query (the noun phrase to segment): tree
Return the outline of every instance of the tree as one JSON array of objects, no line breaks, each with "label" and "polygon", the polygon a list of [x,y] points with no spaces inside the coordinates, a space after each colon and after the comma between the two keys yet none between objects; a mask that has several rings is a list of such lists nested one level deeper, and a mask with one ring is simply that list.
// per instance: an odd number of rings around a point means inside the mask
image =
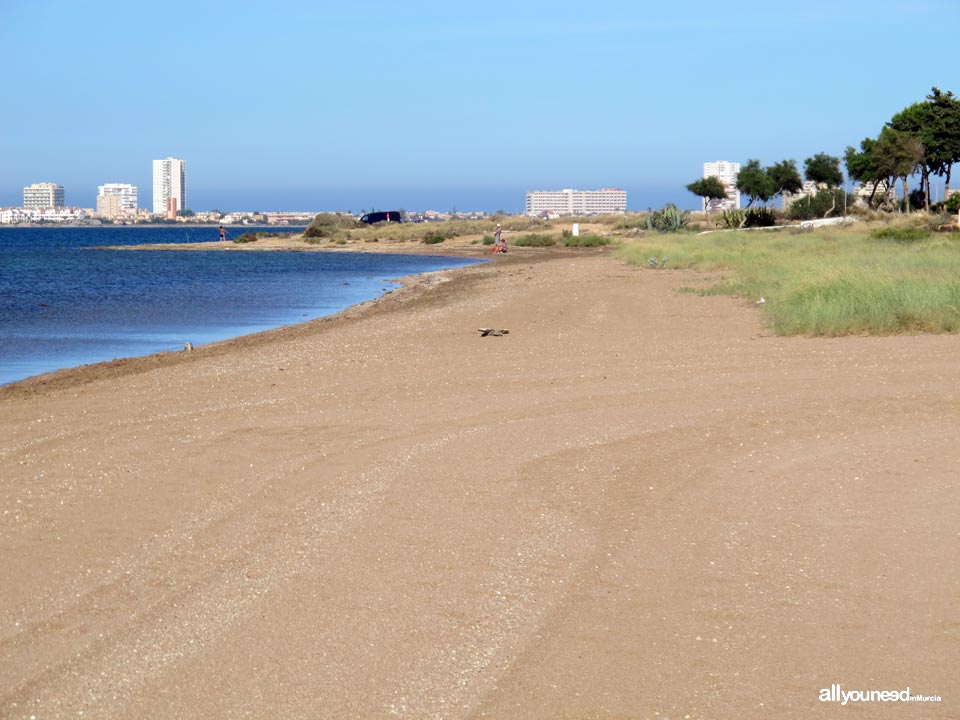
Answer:
[{"label": "tree", "polygon": [[833,190],[843,183],[843,174],[840,168],[840,159],[823,153],[819,153],[814,156],[805,160],[805,176],[807,180],[816,184],[818,188],[825,185],[832,198],[831,207],[823,214],[824,218],[836,209],[836,194]]},{"label": "tree", "polygon": [[778,193],[774,181],[766,170],[761,167],[759,160],[751,159],[741,169],[738,174],[736,186],[739,191],[749,197],[747,208],[752,207],[756,202],[765,203]]},{"label": "tree", "polygon": [[908,177],[916,171],[924,157],[924,149],[922,144],[914,135],[885,127],[871,150],[876,164],[876,171],[882,177],[890,179],[891,188],[898,177],[902,180],[904,201],[909,212],[909,198]]},{"label": "tree", "polygon": [[929,211],[930,175],[946,176],[946,188],[948,190],[953,163],[960,162],[960,101],[950,92],[944,93],[934,86],[924,102],[912,104],[898,113],[885,125],[889,128],[907,134],[923,146],[924,153],[917,165],[921,175],[921,189],[925,194],[924,207]]},{"label": "tree", "polygon": [[843,182],[843,174],[840,168],[840,159],[823,153],[819,153],[814,156],[805,160],[805,178],[819,185],[825,185],[829,188],[839,187]]},{"label": "tree", "polygon": [[[930,142],[934,131],[932,118],[929,105],[922,103],[914,103],[893,116],[884,129],[892,130],[917,142],[924,148],[924,154],[914,167],[914,171],[919,169],[921,176],[921,188],[925,193],[929,186],[929,180],[931,169],[926,157],[926,147]],[[909,200],[908,194],[905,188],[904,193],[905,200]],[[906,207],[910,207],[909,202]]]},{"label": "tree", "polygon": [[799,193],[803,188],[803,183],[795,162],[792,160],[783,160],[767,168],[766,171],[770,177],[775,188],[774,196],[786,193]]},{"label": "tree", "polygon": [[709,223],[710,200],[725,200],[727,196],[726,188],[717,176],[711,176],[699,179],[687,185],[686,189],[695,195],[699,196],[703,199],[705,212]]},{"label": "tree", "polygon": [[879,173],[874,153],[874,149],[877,141],[871,138],[866,138],[860,142],[860,152],[850,145],[846,148],[844,161],[847,169],[848,176],[854,181],[862,184],[871,183],[872,187],[871,193],[867,201],[868,207],[873,207],[874,198],[880,183],[886,180],[885,176]]},{"label": "tree", "polygon": [[929,160],[933,163],[934,174],[945,176],[944,196],[949,192],[953,164],[960,162],[960,102],[951,91],[944,93],[934,86],[926,99],[931,105],[931,113],[936,131],[931,139],[930,147],[926,148]]}]

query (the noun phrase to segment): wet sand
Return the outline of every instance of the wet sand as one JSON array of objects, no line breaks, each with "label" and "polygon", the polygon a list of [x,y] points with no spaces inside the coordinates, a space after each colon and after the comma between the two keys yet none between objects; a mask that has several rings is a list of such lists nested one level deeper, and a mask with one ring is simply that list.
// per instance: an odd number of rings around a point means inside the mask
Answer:
[{"label": "wet sand", "polygon": [[[752,303],[676,292],[677,287],[708,282],[701,274],[627,267],[604,252],[513,253],[488,264],[426,276],[389,296],[331,318],[197,349],[64,371],[0,390],[0,558],[0,718],[146,718],[265,717],[314,718],[681,718],[956,717],[960,712],[960,564],[960,400],[956,382],[960,336],[816,339],[771,337]],[[817,699],[834,682],[848,689],[903,690],[943,697],[942,703],[840,706]],[[510,329],[504,337],[479,337],[480,326]]]}]

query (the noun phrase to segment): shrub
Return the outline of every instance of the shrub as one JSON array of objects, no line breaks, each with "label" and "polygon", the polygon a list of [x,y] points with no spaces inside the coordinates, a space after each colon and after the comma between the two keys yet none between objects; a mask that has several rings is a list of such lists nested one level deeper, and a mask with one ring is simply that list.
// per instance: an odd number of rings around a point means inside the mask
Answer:
[{"label": "shrub", "polygon": [[344,234],[348,230],[358,227],[357,223],[352,217],[333,213],[321,213],[316,215],[311,223],[304,232],[304,238],[309,239],[330,239]]},{"label": "shrub", "polygon": [[[805,196],[791,203],[786,212],[788,218],[796,220],[808,220],[826,217],[833,207],[832,215],[842,215],[844,211],[844,196],[845,192],[841,189],[823,190],[811,196]],[[852,199],[847,198],[847,208],[853,205]]]},{"label": "shrub", "polygon": [[430,232],[425,235],[422,241],[425,244],[436,244],[444,242],[446,238],[443,233],[437,232]]},{"label": "shrub", "polygon": [[951,195],[946,201],[944,206],[947,212],[954,214],[960,212],[960,192]]},{"label": "shrub", "polygon": [[724,210],[721,215],[719,221],[725,228],[732,229],[739,228],[743,222],[744,218],[744,212],[738,209],[734,209],[732,210]]},{"label": "shrub", "polygon": [[920,228],[901,228],[889,227],[871,231],[870,236],[875,239],[888,240],[904,244],[923,241],[929,238],[930,234],[927,230]]},{"label": "shrub", "polygon": [[483,236],[482,241],[483,245],[493,245],[495,242],[495,238],[491,235],[487,234]]},{"label": "shrub", "polygon": [[584,235],[582,236],[569,236],[564,241],[564,247],[596,247],[609,245],[612,241],[606,237],[595,235]]},{"label": "shrub", "polygon": [[647,229],[663,232],[676,232],[686,227],[688,220],[688,214],[672,204],[669,204],[661,210],[651,212],[647,217],[646,221]]},{"label": "shrub", "polygon": [[927,225],[928,229],[936,231],[946,229],[951,226],[954,220],[954,216],[948,213],[931,214]]},{"label": "shrub", "polygon": [[519,237],[513,241],[514,246],[527,247],[543,247],[556,246],[557,240],[555,237],[543,234],[530,233]]},{"label": "shrub", "polygon": [[776,218],[772,209],[764,207],[750,209],[746,211],[744,227],[748,228],[755,227],[773,227],[776,223]]},{"label": "shrub", "polygon": [[259,238],[259,234],[255,233],[245,233],[233,239],[233,243],[242,244],[256,242]]}]

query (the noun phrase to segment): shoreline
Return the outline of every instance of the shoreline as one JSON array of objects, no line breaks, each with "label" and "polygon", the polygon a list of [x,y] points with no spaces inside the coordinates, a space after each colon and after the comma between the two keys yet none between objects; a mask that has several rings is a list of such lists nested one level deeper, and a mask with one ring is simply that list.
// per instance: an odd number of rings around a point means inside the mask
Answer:
[{"label": "shoreline", "polygon": [[[38,374],[0,386],[0,398],[40,394],[46,391],[67,388],[100,380],[145,372],[162,367],[168,367],[229,352],[240,347],[251,347],[315,331],[321,323],[324,330],[360,316],[388,303],[408,303],[424,292],[436,291],[441,285],[452,280],[463,281],[461,274],[488,264],[480,262],[474,265],[428,272],[391,279],[401,287],[385,291],[375,298],[351,305],[337,312],[302,322],[287,324],[257,332],[197,345],[191,350],[164,351],[72,366]],[[106,246],[102,249],[131,250],[183,250],[176,244],[164,244],[156,246]],[[226,248],[225,243],[215,242],[197,244],[219,246],[214,248],[194,247],[190,249],[229,251],[246,247]],[[287,248],[259,247],[251,250],[268,252],[289,250]]]},{"label": "shoreline", "polygon": [[[0,598],[0,713],[5,717],[196,718],[234,716],[324,717],[820,717],[833,708],[818,701],[823,687],[897,688],[944,698],[923,708],[931,719],[956,716],[955,669],[960,659],[952,624],[960,581],[960,486],[956,484],[960,414],[951,384],[960,335],[780,339],[762,329],[754,303],[677,291],[710,282],[705,274],[628,266],[607,253],[558,251],[508,254],[497,261],[428,275],[389,296],[330,317],[179,353],[81,369],[30,391],[0,392],[0,560],[8,578]],[[481,326],[510,329],[504,337],[480,337]]]},{"label": "shoreline", "polygon": [[[390,296],[423,285],[429,286],[434,283],[428,280],[420,280],[421,276],[454,271],[457,267],[441,271],[431,271],[418,275],[387,278],[391,282],[398,283],[400,287],[384,291],[374,298],[348,306],[337,312],[307,321],[291,323],[260,331],[195,345],[191,350],[167,350],[69,366],[41,373],[0,385],[0,398],[5,392],[24,391],[19,386],[26,385],[33,389],[26,392],[35,392],[36,388],[59,386],[73,382],[75,377],[117,376],[122,373],[184,361],[181,356],[199,353],[205,349],[314,322],[328,320],[351,310],[382,302]],[[304,243],[300,237],[269,237],[255,243],[236,244],[232,242],[208,241],[184,243],[156,243],[137,245],[120,245],[90,246],[87,250],[148,251],[208,251],[228,252],[243,251],[266,252],[310,252],[325,251],[377,253],[377,248],[344,247],[340,246],[328,247]],[[391,249],[378,250],[381,255],[406,254],[432,257],[475,258],[479,264],[492,259],[486,253],[458,252],[451,247],[447,253],[429,252],[435,246],[411,247],[409,243],[397,244],[384,244]]]}]

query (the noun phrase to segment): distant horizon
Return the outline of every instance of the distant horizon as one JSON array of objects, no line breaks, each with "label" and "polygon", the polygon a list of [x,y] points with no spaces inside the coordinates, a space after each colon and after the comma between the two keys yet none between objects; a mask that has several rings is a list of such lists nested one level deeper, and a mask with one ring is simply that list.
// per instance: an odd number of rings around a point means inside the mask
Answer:
[{"label": "distant horizon", "polygon": [[[187,189],[188,209],[198,213],[219,210],[226,213],[237,212],[349,212],[356,214],[378,210],[402,210],[406,212],[478,212],[493,213],[501,209],[508,214],[523,214],[525,210],[525,197],[527,190],[483,188],[419,188],[414,190],[401,188],[382,188],[365,191],[355,189],[308,191],[284,194],[285,202],[272,204],[263,200],[271,195],[269,190],[245,189],[236,191],[214,190],[191,190],[188,161]],[[700,211],[702,201],[684,188],[652,187],[633,189],[620,185],[627,192],[627,212],[640,212],[661,208],[670,202],[685,210]],[[74,202],[70,188],[64,185],[65,205],[69,207],[96,208],[96,189],[91,193],[86,193],[88,202]],[[944,180],[936,177],[931,179],[932,201],[943,200]],[[558,190],[572,187],[579,190],[592,190],[613,186],[582,187],[559,185],[533,188],[528,190]],[[22,207],[22,188],[18,198],[11,202],[0,192],[0,207]],[[143,199],[152,197],[152,185],[146,194],[138,185],[138,202],[141,210],[150,210]],[[198,204],[191,199],[197,195],[205,199]],[[911,188],[919,187],[916,178],[911,178]],[[960,187],[959,177],[954,184],[954,189]],[[848,182],[845,187],[849,192],[853,185]],[[894,190],[900,195],[900,183]],[[53,180],[39,180],[36,182],[57,182]],[[747,206],[744,198],[740,207]],[[119,179],[106,182],[124,182]]]},{"label": "distant horizon", "polygon": [[[367,190],[320,190],[316,192],[303,191],[284,194],[284,203],[271,203],[264,200],[270,196],[269,190],[246,189],[232,192],[221,190],[191,190],[188,161],[187,186],[187,209],[198,213],[217,209],[225,212],[248,211],[273,212],[323,211],[360,213],[376,210],[400,209],[413,212],[436,211],[445,213],[455,209],[459,212],[477,211],[491,213],[502,210],[510,214],[523,214],[527,190],[482,188],[446,188],[428,189],[383,188]],[[632,192],[629,188],[622,188],[627,191],[628,211],[641,211],[662,206],[670,201],[689,210],[699,208],[699,199],[692,195],[685,206],[673,188],[649,188]],[[97,191],[83,193],[87,202],[73,202],[74,195],[68,186],[58,183],[64,187],[65,205],[73,207],[95,208]],[[0,207],[22,207],[22,189],[18,199],[0,196]],[[137,186],[139,208],[150,210],[144,199],[152,197],[152,185],[145,194],[142,187]],[[551,187],[536,187],[528,190],[558,190],[573,187],[580,190],[595,190],[601,187],[577,187],[569,185]],[[641,207],[634,204],[633,199],[638,196],[652,199]],[[192,199],[198,195],[203,199],[196,202]],[[57,182],[52,179],[37,182]]]}]

